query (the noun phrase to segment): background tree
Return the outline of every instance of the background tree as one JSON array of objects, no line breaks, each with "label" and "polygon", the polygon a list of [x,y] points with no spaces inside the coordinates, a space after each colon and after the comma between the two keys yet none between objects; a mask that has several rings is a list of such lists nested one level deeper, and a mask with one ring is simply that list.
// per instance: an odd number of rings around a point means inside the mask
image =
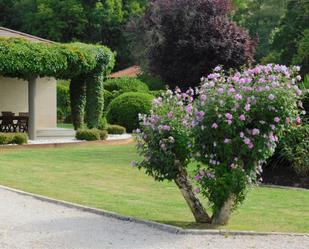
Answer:
[{"label": "background tree", "polygon": [[271,51],[271,34],[279,24],[280,20],[284,14],[286,9],[287,0],[233,0],[234,7],[233,19],[241,26],[245,28],[249,31],[250,36],[257,40],[256,55],[255,59],[258,61],[265,56]]},{"label": "background tree", "polygon": [[136,53],[141,65],[146,65],[145,70],[157,75],[160,75],[164,82],[172,86],[178,85],[185,87],[197,85],[200,81],[201,77],[208,74],[216,65],[221,64],[227,68],[238,68],[252,60],[254,51],[254,45],[247,32],[228,19],[228,15],[231,9],[231,2],[228,0],[221,0],[217,1],[205,0],[189,1],[191,0],[152,0],[142,18],[141,18],[130,26],[135,33],[135,53]]},{"label": "background tree", "polygon": [[[274,39],[272,45],[273,50],[271,55],[268,57],[272,58],[276,58],[277,62],[283,63],[288,65],[292,64],[295,57],[303,57],[302,53],[305,46],[306,39],[308,39],[308,34],[304,31],[309,28],[309,1],[305,0],[289,0],[286,13],[279,25],[278,30],[275,34]],[[308,67],[308,60],[297,60],[298,64],[299,62],[303,68],[303,73],[306,73],[305,68]],[[300,55],[298,56],[298,52]]]}]

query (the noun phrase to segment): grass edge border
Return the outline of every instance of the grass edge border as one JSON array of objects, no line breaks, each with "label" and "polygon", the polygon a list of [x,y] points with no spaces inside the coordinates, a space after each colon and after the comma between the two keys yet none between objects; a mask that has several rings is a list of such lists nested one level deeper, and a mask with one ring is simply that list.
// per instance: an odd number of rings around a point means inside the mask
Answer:
[{"label": "grass edge border", "polygon": [[118,220],[140,224],[162,231],[175,234],[194,235],[208,235],[235,236],[239,235],[262,236],[276,235],[295,236],[308,236],[309,238],[309,233],[299,233],[277,232],[263,232],[234,230],[216,229],[206,229],[202,230],[196,229],[185,229],[175,226],[152,221],[145,220],[137,218],[130,216],[126,216],[113,212],[101,209],[94,208],[86,206],[52,198],[32,193],[27,192],[13,188],[2,185],[0,185],[0,188],[9,191],[22,195],[30,197],[42,201],[78,210],[91,213],[98,215],[116,219]]}]

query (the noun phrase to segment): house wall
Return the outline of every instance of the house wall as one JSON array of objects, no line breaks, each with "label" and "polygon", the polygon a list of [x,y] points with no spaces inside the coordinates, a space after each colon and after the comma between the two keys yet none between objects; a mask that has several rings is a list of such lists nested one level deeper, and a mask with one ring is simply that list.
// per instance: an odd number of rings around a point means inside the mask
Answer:
[{"label": "house wall", "polygon": [[[37,128],[56,128],[57,124],[57,100],[56,96],[57,92],[56,90],[57,86],[56,80],[52,78],[41,78],[37,80],[37,99],[36,103],[37,107]],[[15,113],[16,116],[20,112],[28,112],[28,82],[14,78],[8,78],[0,77],[0,111],[10,111]]]}]

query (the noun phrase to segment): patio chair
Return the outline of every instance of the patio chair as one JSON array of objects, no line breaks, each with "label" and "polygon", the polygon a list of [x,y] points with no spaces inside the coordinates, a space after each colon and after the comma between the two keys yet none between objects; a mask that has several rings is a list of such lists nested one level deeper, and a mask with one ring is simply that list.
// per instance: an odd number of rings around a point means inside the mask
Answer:
[{"label": "patio chair", "polygon": [[17,123],[18,131],[21,132],[26,132],[28,131],[28,127],[29,113],[27,112],[19,112],[19,118]]},{"label": "patio chair", "polygon": [[16,131],[16,127],[17,127],[15,123],[14,122],[14,113],[5,111],[6,112],[2,112],[2,118],[1,127],[1,132],[12,132]]}]

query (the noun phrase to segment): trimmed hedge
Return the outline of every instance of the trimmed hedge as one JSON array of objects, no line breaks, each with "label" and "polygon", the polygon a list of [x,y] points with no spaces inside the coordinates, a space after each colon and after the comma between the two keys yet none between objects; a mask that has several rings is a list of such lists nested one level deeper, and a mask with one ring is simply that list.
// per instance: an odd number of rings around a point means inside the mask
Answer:
[{"label": "trimmed hedge", "polygon": [[139,123],[138,116],[139,113],[143,113],[148,114],[152,106],[152,101],[154,97],[151,95],[146,93],[142,93],[128,92],[130,93],[125,93],[116,98],[110,103],[107,114],[107,121],[111,124],[117,124],[125,127],[128,132],[130,132],[135,129],[139,127]]},{"label": "trimmed hedge", "polygon": [[93,141],[100,140],[100,131],[97,129],[78,129],[76,133],[76,139],[80,140]]},{"label": "trimmed hedge", "polygon": [[107,128],[108,133],[111,134],[122,134],[126,133],[126,128],[122,126],[118,125],[108,125]]},{"label": "trimmed hedge", "polygon": [[27,134],[23,133],[0,133],[0,145],[13,144],[19,144],[17,145],[27,144],[28,142],[28,138]]},{"label": "trimmed hedge", "polygon": [[108,137],[108,131],[106,130],[101,130],[99,131],[100,137],[101,140],[106,140]]},{"label": "trimmed hedge", "polygon": [[148,86],[142,81],[137,78],[131,77],[119,77],[121,78],[109,79],[104,82],[104,88],[108,91],[112,92],[114,91],[118,91],[122,93],[127,92],[148,92],[149,90]]},{"label": "trimmed hedge", "polygon": [[70,123],[71,121],[71,114],[70,97],[70,93],[69,84],[59,83],[57,85],[57,119],[59,122]]}]

